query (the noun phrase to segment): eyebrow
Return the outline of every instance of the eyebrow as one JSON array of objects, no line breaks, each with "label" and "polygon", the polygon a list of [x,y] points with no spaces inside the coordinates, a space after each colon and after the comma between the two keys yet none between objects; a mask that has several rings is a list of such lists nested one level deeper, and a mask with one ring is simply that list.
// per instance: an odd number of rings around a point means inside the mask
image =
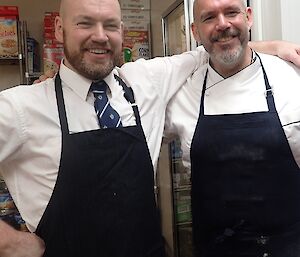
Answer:
[{"label": "eyebrow", "polygon": [[[74,17],[73,21],[76,22],[79,20],[84,20],[91,21],[95,20],[94,18],[89,16],[84,15],[80,15],[75,17]],[[121,20],[116,18],[107,18],[109,19],[105,19],[104,22],[109,22],[107,23],[113,22],[117,22],[121,23]]]},{"label": "eyebrow", "polygon": [[[224,12],[231,11],[229,10],[239,11],[243,11],[243,10],[240,6],[234,5],[226,7],[225,7],[223,11]],[[201,20],[207,16],[209,16],[213,15],[219,11],[203,11],[200,15],[200,20]]]},{"label": "eyebrow", "polygon": [[200,20],[201,20],[206,17],[209,16],[213,15],[217,12],[215,11],[205,11],[201,13],[200,16]]}]

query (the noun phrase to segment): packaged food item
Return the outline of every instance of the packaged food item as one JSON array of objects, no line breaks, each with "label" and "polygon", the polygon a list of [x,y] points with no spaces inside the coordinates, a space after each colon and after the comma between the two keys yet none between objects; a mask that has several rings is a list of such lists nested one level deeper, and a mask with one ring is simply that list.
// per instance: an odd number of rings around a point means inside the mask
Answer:
[{"label": "packaged food item", "polygon": [[28,64],[28,70],[29,74],[31,74],[35,72],[39,72],[40,70],[40,59],[38,45],[39,45],[37,41],[33,38],[28,37],[27,40],[27,46]]},{"label": "packaged food item", "polygon": [[45,44],[44,47],[44,54],[43,58],[44,64],[44,72],[49,71],[47,70],[52,70],[56,72],[58,71],[60,64],[61,61],[64,56],[63,45],[61,44],[57,44],[49,45]]},{"label": "packaged food item", "polygon": [[15,6],[0,6],[0,58],[14,58],[18,57],[18,33],[17,29],[18,19],[18,8]]},{"label": "packaged food item", "polygon": [[44,43],[47,44],[51,45],[53,44],[57,44],[60,43],[56,40],[55,35],[55,17],[60,15],[59,14],[58,12],[45,12],[44,17]]},{"label": "packaged food item", "polygon": [[176,192],[176,196],[175,194],[176,200],[176,218],[177,222],[191,222],[192,218],[191,207],[191,200],[190,191],[188,190],[184,190],[182,191]]}]

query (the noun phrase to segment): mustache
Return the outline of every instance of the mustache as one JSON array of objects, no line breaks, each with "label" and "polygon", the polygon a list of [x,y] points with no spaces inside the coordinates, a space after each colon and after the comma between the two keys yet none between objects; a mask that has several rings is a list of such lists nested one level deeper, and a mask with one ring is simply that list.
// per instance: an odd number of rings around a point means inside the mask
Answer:
[{"label": "mustache", "polygon": [[103,48],[109,50],[111,50],[108,44],[106,43],[100,43],[95,42],[91,43],[87,43],[85,44],[80,48],[85,49],[92,49]]},{"label": "mustache", "polygon": [[215,35],[211,38],[213,42],[219,41],[220,39],[230,37],[235,37],[240,35],[239,31],[238,30],[234,30],[228,29],[226,30],[221,32]]}]

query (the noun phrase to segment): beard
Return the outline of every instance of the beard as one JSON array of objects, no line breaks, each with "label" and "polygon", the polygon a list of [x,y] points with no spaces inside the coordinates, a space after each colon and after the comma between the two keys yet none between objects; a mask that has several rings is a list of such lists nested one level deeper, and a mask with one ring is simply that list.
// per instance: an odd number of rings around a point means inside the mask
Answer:
[{"label": "beard", "polygon": [[216,42],[220,39],[222,38],[233,37],[238,37],[240,42],[240,44],[232,49],[229,45],[227,46],[225,45],[221,51],[214,48],[213,47],[210,56],[216,61],[221,64],[228,65],[233,65],[239,62],[241,59],[244,53],[246,48],[245,46],[247,43],[246,37],[242,35],[239,31],[235,30],[234,31],[226,30],[216,36],[212,37],[212,42]]},{"label": "beard", "polygon": [[243,51],[243,49],[241,45],[234,49],[225,49],[221,52],[217,52],[217,54],[214,50],[212,53],[212,57],[218,62],[225,65],[229,65],[237,63],[240,59],[242,55]]},{"label": "beard", "polygon": [[119,65],[120,61],[120,59],[121,51],[114,51],[113,53],[113,57],[104,62],[99,63],[95,62],[88,62],[84,57],[84,52],[87,51],[85,47],[84,50],[81,46],[79,51],[71,51],[69,47],[68,46],[68,42],[66,37],[64,37],[64,54],[66,59],[75,71],[86,78],[92,80],[98,80],[103,79],[111,73],[115,66]]}]

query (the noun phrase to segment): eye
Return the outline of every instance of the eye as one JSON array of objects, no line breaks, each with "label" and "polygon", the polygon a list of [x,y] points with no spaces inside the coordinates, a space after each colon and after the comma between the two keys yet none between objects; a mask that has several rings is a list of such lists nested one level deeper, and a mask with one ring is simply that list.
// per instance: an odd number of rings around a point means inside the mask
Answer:
[{"label": "eye", "polygon": [[226,17],[235,17],[241,13],[241,11],[233,10],[234,11],[230,11],[226,13],[225,14]]},{"label": "eye", "polygon": [[113,23],[109,23],[105,25],[105,27],[107,30],[114,31],[118,30],[120,28],[119,24]]},{"label": "eye", "polygon": [[88,21],[79,21],[81,22],[77,22],[76,25],[78,27],[87,28],[93,25],[92,24],[92,23]]},{"label": "eye", "polygon": [[209,22],[213,20],[214,18],[214,16],[204,16],[201,20],[201,22],[205,22],[203,23],[208,22]]}]

